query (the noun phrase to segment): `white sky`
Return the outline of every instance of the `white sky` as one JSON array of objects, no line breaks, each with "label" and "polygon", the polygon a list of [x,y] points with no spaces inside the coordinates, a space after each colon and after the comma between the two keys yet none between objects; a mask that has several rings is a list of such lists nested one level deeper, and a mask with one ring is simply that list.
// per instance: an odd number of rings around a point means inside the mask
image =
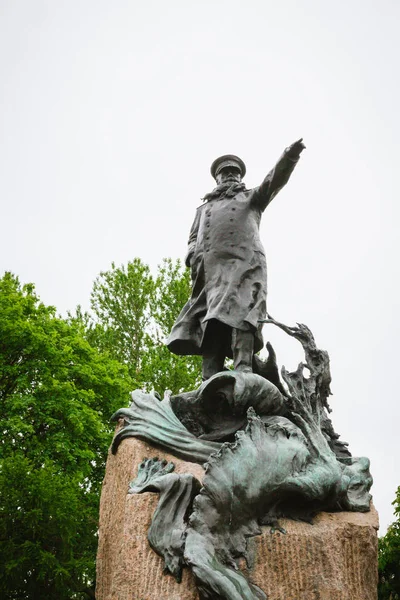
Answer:
[{"label": "white sky", "polygon": [[[124,264],[138,255],[154,269],[163,257],[184,257],[189,229],[200,198],[214,186],[208,169],[213,159],[224,153],[238,153],[247,164],[247,187],[258,185],[287,145],[303,135],[307,147],[290,182],[264,214],[261,233],[269,264],[269,311],[275,318],[290,324],[303,321],[313,330],[318,345],[331,354],[333,423],[355,455],[368,455],[375,481],[372,492],[381,518],[381,534],[393,519],[391,503],[400,480],[399,403],[397,382],[399,322],[399,210],[396,173],[399,156],[399,31],[400,3],[396,0],[337,0],[247,0],[167,0],[0,0],[0,190],[1,204],[0,271],[11,270],[24,282],[34,282],[43,301],[64,313],[79,304],[88,309],[92,280],[113,261]],[[302,357],[299,345],[282,334],[265,329],[264,334],[274,342],[281,363],[293,370]]]}]

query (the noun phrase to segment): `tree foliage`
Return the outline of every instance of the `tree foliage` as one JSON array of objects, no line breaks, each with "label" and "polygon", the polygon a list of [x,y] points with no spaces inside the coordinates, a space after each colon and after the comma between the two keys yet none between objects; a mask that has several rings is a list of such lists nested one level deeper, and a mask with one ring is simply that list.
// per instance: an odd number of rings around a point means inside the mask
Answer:
[{"label": "tree foliage", "polygon": [[400,486],[397,490],[396,497],[393,503],[395,510],[395,514],[397,518],[389,527],[386,535],[379,539],[379,579],[378,594],[379,600],[400,600]]},{"label": "tree foliage", "polygon": [[44,598],[56,600],[93,597],[94,568],[97,539],[99,493],[104,470],[105,459],[112,433],[108,424],[109,415],[125,402],[131,383],[126,368],[92,347],[85,338],[79,321],[69,322],[55,316],[55,309],[41,304],[32,285],[21,286],[17,278],[7,272],[0,282],[0,559],[0,596],[5,599]]},{"label": "tree foliage", "polygon": [[171,259],[164,259],[155,277],[150,272],[150,268],[137,258],[125,266],[117,267],[113,263],[110,270],[101,273],[95,281],[91,297],[91,313],[89,317],[88,338],[92,344],[102,350],[107,350],[111,356],[125,363],[137,388],[154,389],[161,393],[168,389],[176,393],[180,391],[194,389],[200,382],[199,378],[201,370],[199,357],[172,355],[165,346],[164,342],[182,307],[190,295],[190,271],[182,266],[179,260],[174,263]]},{"label": "tree foliage", "polygon": [[91,313],[83,313],[79,306],[74,316],[63,319],[56,316],[55,308],[42,305],[32,285],[21,286],[17,277],[7,272],[0,281],[0,554],[0,597],[6,600],[40,599],[57,600],[94,598],[95,570],[99,500],[107,452],[112,436],[109,419],[112,413],[129,402],[129,391],[138,387],[160,391],[192,389],[198,385],[200,372],[199,357],[181,357],[173,355],[166,349],[164,342],[181,308],[191,293],[189,273],[180,263],[165,259],[154,277],[139,259],[101,273],[94,283],[91,299]]},{"label": "tree foliage", "polygon": [[136,259],[125,266],[117,268],[113,262],[110,271],[101,272],[94,282],[91,298],[91,308],[95,319],[93,323],[91,341],[102,349],[106,349],[119,360],[127,364],[133,377],[140,371],[141,355],[150,318],[150,312],[149,307],[154,295],[154,281],[148,266],[143,264],[140,259]]}]

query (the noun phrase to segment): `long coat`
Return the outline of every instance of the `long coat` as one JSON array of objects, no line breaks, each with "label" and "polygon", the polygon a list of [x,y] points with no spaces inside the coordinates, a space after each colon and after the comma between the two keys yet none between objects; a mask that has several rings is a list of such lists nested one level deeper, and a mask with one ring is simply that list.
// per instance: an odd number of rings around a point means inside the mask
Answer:
[{"label": "long coat", "polygon": [[250,190],[245,190],[230,198],[213,199],[198,207],[189,238],[187,264],[191,266],[193,285],[191,297],[180,313],[167,341],[168,348],[175,354],[186,355],[202,354],[203,341],[207,323],[213,319],[240,330],[252,330],[255,335],[255,353],[263,347],[260,321],[266,317],[267,271],[265,252],[259,237],[259,227],[262,213],[273,198],[287,182],[297,162],[284,153],[260,186]]}]

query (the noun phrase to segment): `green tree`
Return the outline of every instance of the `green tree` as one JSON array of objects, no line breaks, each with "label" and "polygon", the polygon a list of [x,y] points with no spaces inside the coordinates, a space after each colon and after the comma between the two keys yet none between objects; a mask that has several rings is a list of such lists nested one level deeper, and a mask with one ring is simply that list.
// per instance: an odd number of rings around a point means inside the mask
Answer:
[{"label": "green tree", "polygon": [[89,318],[88,339],[95,346],[109,352],[111,356],[126,363],[130,374],[137,387],[155,389],[161,393],[168,389],[176,393],[180,391],[194,389],[200,382],[200,374],[201,370],[199,357],[173,355],[165,346],[164,342],[182,307],[190,295],[190,277],[189,270],[183,267],[179,260],[174,262],[170,259],[164,259],[155,277],[151,275],[149,267],[136,258],[126,266],[117,267],[112,263],[111,269],[101,273],[95,281],[91,297],[91,314]]},{"label": "green tree", "polygon": [[112,433],[108,421],[110,414],[125,403],[132,383],[125,367],[92,347],[84,337],[84,330],[79,318],[72,322],[55,317],[55,308],[44,306],[37,297],[33,285],[21,286],[16,277],[7,272],[0,282],[0,545],[0,597],[6,599],[39,599],[57,600],[94,597],[95,561],[100,487],[104,472],[105,460]]},{"label": "green tree", "polygon": [[148,266],[142,263],[140,259],[136,258],[126,266],[116,267],[113,262],[110,270],[101,272],[94,282],[91,298],[91,307],[94,318],[89,337],[92,344],[102,349],[106,349],[117,359],[127,364],[131,375],[134,379],[140,372],[142,356],[145,346],[146,334],[150,319],[150,306],[153,301],[155,283]]},{"label": "green tree", "polygon": [[379,600],[400,600],[400,486],[396,493],[396,497],[393,503],[395,509],[396,521],[390,525],[385,536],[379,539],[379,577],[378,594]]}]

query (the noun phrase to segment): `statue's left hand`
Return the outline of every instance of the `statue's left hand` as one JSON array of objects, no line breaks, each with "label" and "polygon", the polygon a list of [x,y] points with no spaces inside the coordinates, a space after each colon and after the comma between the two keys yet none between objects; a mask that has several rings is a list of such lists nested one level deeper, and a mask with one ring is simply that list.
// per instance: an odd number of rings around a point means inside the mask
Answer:
[{"label": "statue's left hand", "polygon": [[300,138],[300,139],[296,141],[288,147],[286,148],[285,152],[288,157],[292,159],[298,159],[302,151],[306,148],[303,142],[303,138]]}]

